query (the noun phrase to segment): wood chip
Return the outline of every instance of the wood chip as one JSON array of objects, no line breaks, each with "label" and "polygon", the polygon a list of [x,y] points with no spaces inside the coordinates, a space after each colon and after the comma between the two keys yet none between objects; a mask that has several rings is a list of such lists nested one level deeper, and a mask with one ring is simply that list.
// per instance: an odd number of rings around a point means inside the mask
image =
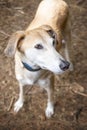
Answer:
[{"label": "wood chip", "polygon": [[70,88],[72,91],[77,92],[84,92],[84,87],[79,84],[75,82],[73,83],[72,84]]},{"label": "wood chip", "polygon": [[15,98],[16,97],[12,97],[10,104],[7,110],[8,111],[10,111],[13,105]]},{"label": "wood chip", "polygon": [[87,97],[87,94],[83,93],[84,91],[84,87],[75,82],[71,85],[70,89],[72,92],[78,94],[82,96]]}]

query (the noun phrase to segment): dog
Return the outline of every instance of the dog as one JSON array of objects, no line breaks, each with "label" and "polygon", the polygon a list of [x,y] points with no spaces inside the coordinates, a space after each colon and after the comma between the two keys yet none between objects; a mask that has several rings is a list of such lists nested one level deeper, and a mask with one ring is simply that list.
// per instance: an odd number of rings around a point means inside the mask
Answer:
[{"label": "dog", "polygon": [[[8,44],[5,50],[5,54],[8,56],[13,57],[14,55],[15,59],[15,69],[16,79],[18,80],[19,84],[20,91],[18,99],[14,105],[14,111],[17,112],[22,108],[24,102],[23,91],[23,86],[25,85],[29,85],[38,84],[38,85],[46,90],[48,95],[47,106],[45,112],[46,117],[49,118],[54,114],[54,109],[53,90],[54,86],[53,79],[53,74],[61,74],[65,72],[66,70],[71,69],[73,69],[69,67],[72,65],[69,57],[68,46],[70,43],[70,35],[69,12],[69,8],[67,4],[62,0],[43,0],[39,5],[38,9],[37,9],[35,17],[26,30],[22,31],[18,31],[11,36],[9,40]],[[65,49],[65,59],[59,52],[63,45],[64,43]]]}]

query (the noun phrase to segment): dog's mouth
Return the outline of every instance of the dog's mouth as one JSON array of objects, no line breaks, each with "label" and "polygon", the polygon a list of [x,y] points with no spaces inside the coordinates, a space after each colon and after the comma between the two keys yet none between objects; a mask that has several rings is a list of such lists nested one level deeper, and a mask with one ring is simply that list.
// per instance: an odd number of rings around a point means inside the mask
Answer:
[{"label": "dog's mouth", "polygon": [[55,65],[55,64],[47,66],[48,67],[41,65],[33,65],[33,66],[30,64],[26,62],[22,61],[23,67],[27,69],[27,70],[32,72],[39,71],[42,69],[44,70],[48,70],[56,74],[60,74],[64,73],[67,69],[68,71],[68,69],[70,65],[70,63],[64,60],[59,60],[61,61],[59,65]]},{"label": "dog's mouth", "polygon": [[48,66],[50,67],[41,66],[42,69],[51,71],[52,72],[56,74],[61,74],[65,72],[65,71],[69,69],[70,63],[68,61],[64,60],[59,60],[61,61],[59,65],[57,66],[58,65]]},{"label": "dog's mouth", "polygon": [[48,70],[46,67],[42,66],[41,69]]}]

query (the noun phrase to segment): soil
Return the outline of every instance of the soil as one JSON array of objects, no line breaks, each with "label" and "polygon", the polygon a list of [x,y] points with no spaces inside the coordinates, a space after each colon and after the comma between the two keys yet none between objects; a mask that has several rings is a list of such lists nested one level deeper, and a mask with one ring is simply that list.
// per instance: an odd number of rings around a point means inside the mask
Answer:
[{"label": "soil", "polygon": [[0,0],[0,74],[1,72],[0,79],[0,130],[69,130],[87,130],[87,42],[86,44],[87,36],[87,1],[85,0],[64,0],[69,4],[70,10],[71,19],[72,27],[71,25],[72,33],[72,61],[74,65],[74,70],[73,72],[69,72],[65,73],[58,81],[58,76],[56,76],[55,85],[55,90],[54,94],[55,102],[55,113],[51,119],[46,119],[44,112],[46,106],[47,96],[45,92],[39,91],[39,88],[34,87],[30,92],[28,86],[25,87],[25,100],[24,107],[16,114],[14,114],[13,109],[13,103],[17,100],[18,96],[19,89],[18,87],[18,83],[15,78],[14,67],[14,59],[12,58],[7,58],[4,53],[4,50],[8,42],[9,36],[14,32],[18,30],[22,30],[26,29],[30,22],[33,18],[38,5],[41,0]]}]

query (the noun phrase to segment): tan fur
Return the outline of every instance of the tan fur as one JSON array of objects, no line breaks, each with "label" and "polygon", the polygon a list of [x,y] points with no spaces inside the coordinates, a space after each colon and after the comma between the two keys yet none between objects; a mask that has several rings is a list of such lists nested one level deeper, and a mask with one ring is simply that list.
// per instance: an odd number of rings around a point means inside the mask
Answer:
[{"label": "tan fur", "polygon": [[[20,90],[19,97],[18,101],[15,103],[14,110],[16,112],[20,111],[19,110],[23,105],[24,98],[23,97],[23,86],[27,84],[29,85],[38,84],[47,91],[48,95],[48,101],[46,111],[45,110],[46,115],[48,118],[52,116],[54,112],[53,97],[53,89],[54,83],[52,79],[53,79],[53,73],[49,74],[49,71],[42,70],[34,72],[31,72],[29,71],[23,66],[22,61],[24,61],[31,65],[34,68],[38,68],[38,66],[36,62],[35,64],[35,60],[32,54],[32,57],[28,57],[31,55],[30,51],[34,48],[37,43],[42,43],[43,47],[44,46],[43,52],[42,54],[40,49],[40,52],[39,50],[41,56],[43,54],[43,59],[48,60],[47,63],[51,65],[51,64],[55,64],[53,66],[57,63],[54,62],[57,62],[57,59],[63,59],[53,48],[51,44],[53,43],[53,40],[55,40],[56,45],[58,41],[57,50],[61,50],[60,49],[62,45],[62,40],[64,39],[66,43],[65,42],[66,56],[66,57],[69,62],[69,59],[67,45],[70,41],[69,23],[68,22],[69,12],[68,5],[62,0],[43,0],[40,4],[37,10],[35,17],[28,27],[25,31],[19,31],[13,34],[10,39],[7,47],[5,51],[6,54],[11,56],[15,55],[15,71],[16,77],[19,83]],[[51,54],[48,50],[47,56],[49,57],[45,57],[46,49],[50,50],[51,52]],[[49,59],[53,57],[54,57],[53,61],[49,60]],[[36,59],[38,59],[37,54],[35,56]],[[60,61],[58,61],[58,64],[59,64]],[[34,50],[35,52],[37,51],[35,50]]]},{"label": "tan fur", "polygon": [[[61,46],[62,36],[62,31],[64,31],[64,26],[66,25],[64,25],[68,18],[69,10],[69,8],[67,4],[62,0],[56,0],[52,1],[54,0],[49,0],[47,1],[43,0],[40,4],[37,10],[35,17],[29,26],[26,30],[28,31],[36,28],[42,25],[49,25],[54,29],[58,36],[59,46]],[[68,26],[67,27],[68,29]]]}]

